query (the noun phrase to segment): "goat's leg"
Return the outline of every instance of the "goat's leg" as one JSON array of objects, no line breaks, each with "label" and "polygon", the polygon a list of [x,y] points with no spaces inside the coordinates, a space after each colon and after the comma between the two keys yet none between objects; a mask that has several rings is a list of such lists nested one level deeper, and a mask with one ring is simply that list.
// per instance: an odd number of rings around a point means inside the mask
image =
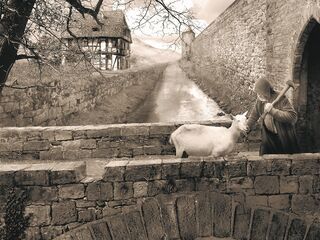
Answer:
[{"label": "goat's leg", "polygon": [[178,158],[182,158],[184,151],[185,150],[179,147],[176,147],[176,157]]}]

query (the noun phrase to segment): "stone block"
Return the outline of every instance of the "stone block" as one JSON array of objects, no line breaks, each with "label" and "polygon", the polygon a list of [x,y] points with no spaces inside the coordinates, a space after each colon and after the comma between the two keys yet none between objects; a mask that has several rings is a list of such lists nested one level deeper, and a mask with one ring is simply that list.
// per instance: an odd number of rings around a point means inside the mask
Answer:
[{"label": "stone block", "polygon": [[298,193],[299,188],[299,184],[298,177],[296,176],[281,176],[280,179],[280,193]]},{"label": "stone block", "polygon": [[180,231],[180,237],[183,239],[195,239],[197,236],[197,231],[196,212],[195,201],[194,197],[186,196],[181,196],[183,197],[178,197],[176,204],[177,213],[177,217]]},{"label": "stone block", "polygon": [[243,161],[231,161],[226,163],[226,168],[228,173],[228,177],[230,178],[243,177],[247,176],[247,162]]},{"label": "stone block", "polygon": [[128,229],[130,233],[130,237],[133,239],[142,240],[148,240],[148,239],[145,227],[139,211],[131,211],[125,214],[125,221],[127,225]]},{"label": "stone block", "polygon": [[268,239],[281,240],[285,239],[285,235],[288,223],[288,219],[289,219],[288,215],[279,212],[275,212],[272,216],[269,233],[268,235]]},{"label": "stone block", "polygon": [[259,176],[255,178],[254,185],[255,190],[256,194],[278,194],[280,191],[279,180],[278,176]]},{"label": "stone block", "polygon": [[243,192],[244,189],[253,189],[253,180],[249,177],[236,177],[238,178],[233,178],[228,181],[227,183],[227,187],[229,192]]},{"label": "stone block", "polygon": [[179,158],[179,162],[165,163],[163,163],[162,168],[162,179],[177,178],[179,178],[180,174],[180,164],[181,160]]},{"label": "stone block", "polygon": [[267,173],[267,162],[261,159],[260,160],[250,161],[248,161],[247,166],[248,177],[249,176],[255,176],[266,175]]},{"label": "stone block", "polygon": [[232,207],[232,199],[230,196],[217,193],[212,193],[211,196],[213,212],[214,234],[214,236],[219,237],[230,237],[231,233],[231,229]]},{"label": "stone block", "polygon": [[271,160],[267,161],[268,173],[271,175],[290,175],[291,164],[291,160],[279,159],[275,159],[277,160]]},{"label": "stone block", "polygon": [[97,144],[95,139],[89,139],[87,140],[81,140],[80,144],[80,148],[83,149],[95,149],[97,148]]},{"label": "stone block", "polygon": [[24,143],[23,150],[26,151],[45,151],[50,149],[50,142],[46,140],[42,141],[29,141]]},{"label": "stone block", "polygon": [[43,240],[49,240],[53,239],[58,236],[62,234],[63,234],[63,229],[65,229],[61,226],[49,226],[47,227],[42,227],[41,230],[41,235]]},{"label": "stone block", "polygon": [[128,240],[128,236],[130,236],[129,232],[123,217],[122,215],[116,215],[118,216],[109,217],[107,220],[109,228],[111,233],[112,239],[123,240]]},{"label": "stone block", "polygon": [[176,190],[179,192],[188,192],[195,191],[196,183],[195,185],[195,180],[191,178],[187,178],[189,179],[180,179],[175,181],[176,186]]},{"label": "stone block", "polygon": [[69,201],[65,201],[67,202],[63,202],[53,203],[52,206],[52,213],[51,211],[52,217],[52,224],[55,225],[62,225],[74,222],[78,221],[77,220],[77,214],[75,202]]},{"label": "stone block", "polygon": [[320,170],[320,165],[317,159],[308,159],[306,160],[293,160],[292,165],[292,175],[312,175],[319,174]]},{"label": "stone block", "polygon": [[164,202],[160,202],[160,206],[162,218],[164,226],[165,231],[167,234],[169,239],[179,239],[180,237],[178,225],[176,212],[176,208],[174,204],[165,204]]},{"label": "stone block", "polygon": [[61,147],[54,147],[52,148],[48,151],[41,151],[40,154],[40,159],[43,160],[62,160],[63,158],[63,152]]},{"label": "stone block", "polygon": [[150,135],[161,135],[161,136],[165,135],[169,136],[176,128],[174,124],[170,125],[166,125],[168,124],[164,125],[161,126],[161,125],[150,126]]},{"label": "stone block", "polygon": [[61,162],[55,166],[51,169],[50,176],[51,185],[52,184],[56,185],[61,184],[65,184],[76,183],[83,179],[85,177],[86,173],[86,166],[85,162]]},{"label": "stone block", "polygon": [[50,206],[40,206],[30,205],[32,206],[27,206],[25,210],[25,214],[30,217],[29,223],[31,227],[38,226],[45,226],[49,225],[51,221],[50,212]]},{"label": "stone block", "polygon": [[1,172],[1,168],[0,170],[0,186],[12,186],[14,181],[14,171],[10,172]]},{"label": "stone block", "polygon": [[128,160],[125,160],[121,161],[111,161],[110,164],[109,162],[105,168],[105,172],[103,178],[104,181],[112,181],[110,182],[117,181],[124,181],[124,176],[125,168],[129,162]]},{"label": "stone block", "polygon": [[268,205],[268,197],[266,196],[261,196],[257,195],[259,196],[246,196],[246,202],[247,206],[253,207],[257,207],[262,206],[267,207]]},{"label": "stone block", "polygon": [[82,184],[71,184],[67,185],[62,185],[58,186],[59,190],[59,198],[64,199],[79,199],[84,198],[85,194],[84,193],[84,185]]},{"label": "stone block", "polygon": [[293,219],[290,224],[290,226],[288,232],[287,239],[290,240],[296,240],[300,239],[303,240],[306,232],[307,226],[307,225],[303,220],[299,219]]},{"label": "stone block", "polygon": [[149,197],[159,195],[157,194],[166,193],[171,193],[171,191],[176,191],[175,181],[174,184],[169,181],[168,180],[169,183],[166,182],[168,181],[163,180],[154,180],[156,181],[152,181],[148,182],[148,195]]},{"label": "stone block", "polygon": [[142,208],[142,212],[146,228],[147,234],[149,239],[160,240],[165,238],[166,236],[161,216],[160,207],[157,201],[153,198],[151,199],[146,199],[144,203],[143,201]]},{"label": "stone block", "polygon": [[74,201],[76,202],[76,207],[79,208],[95,208],[96,206],[96,202],[94,201],[90,201],[81,199],[79,200]]},{"label": "stone block", "polygon": [[114,200],[118,200],[129,199],[133,197],[133,183],[131,182],[115,182],[114,185]]},{"label": "stone block", "polygon": [[134,184],[133,182],[134,196],[136,198],[147,197],[148,195],[148,183],[146,182],[135,182]]},{"label": "stone block", "polygon": [[307,214],[314,215],[320,213],[319,204],[319,200],[317,200],[316,196],[310,195],[296,195],[296,194],[292,196],[291,205],[292,203],[292,211],[297,214],[300,215],[309,215]]},{"label": "stone block", "polygon": [[149,127],[147,126],[124,126],[126,127],[121,127],[121,136],[149,136]]},{"label": "stone block", "polygon": [[82,210],[78,211],[78,222],[90,222],[94,220],[95,220],[95,209],[89,209],[91,208],[84,210]]},{"label": "stone block", "polygon": [[196,182],[196,190],[199,191],[209,191],[218,190],[219,188],[220,183],[219,179],[215,178],[201,178],[197,181]]},{"label": "stone block", "polygon": [[313,192],[313,178],[315,177],[308,175],[304,176],[300,176],[299,179],[299,194],[312,194]]},{"label": "stone block", "polygon": [[203,162],[199,159],[200,160],[188,161],[182,161],[180,170],[180,174],[181,178],[187,178],[196,177],[200,177],[202,172]]},{"label": "stone block", "polygon": [[24,170],[16,172],[15,175],[15,181],[17,185],[28,186],[37,185],[41,186],[45,186],[49,185],[49,171],[43,170],[31,170],[27,169],[29,170]]},{"label": "stone block", "polygon": [[195,200],[197,217],[197,228],[198,236],[205,237],[212,236],[213,225],[212,212],[212,207],[211,203],[210,194],[209,192],[202,192],[197,195]]},{"label": "stone block", "polygon": [[110,158],[117,157],[119,154],[119,149],[117,148],[110,148],[106,149],[102,149],[92,150],[92,157],[95,158]]},{"label": "stone block", "polygon": [[158,161],[154,160],[151,163],[151,160],[142,161],[138,160],[130,161],[126,168],[125,173],[125,180],[128,181],[143,181],[156,180],[161,179],[161,160]]},{"label": "stone block", "polygon": [[64,141],[71,140],[73,139],[72,132],[72,131],[59,130],[55,132],[55,140],[58,141]]},{"label": "stone block", "polygon": [[285,210],[290,208],[290,199],[289,195],[276,195],[272,196],[269,196],[268,198],[269,206],[272,208],[281,210]]},{"label": "stone block", "polygon": [[97,182],[92,182],[94,183],[89,183],[86,190],[86,195],[88,200],[91,201],[97,200],[108,201],[113,200],[113,187],[112,183],[108,182],[109,183]]},{"label": "stone block", "polygon": [[162,151],[162,150],[161,146],[143,146],[143,149],[144,155],[161,155]]},{"label": "stone block", "polygon": [[110,232],[108,227],[106,223],[107,222],[99,222],[91,225],[92,233],[95,240],[112,240]]},{"label": "stone block", "polygon": [[36,202],[45,203],[55,201],[59,200],[58,199],[58,191],[57,187],[49,187],[35,186],[31,186],[27,188],[29,193],[29,198],[31,202]]},{"label": "stone block", "polygon": [[251,235],[250,233],[251,239],[260,240],[265,240],[267,235],[268,226],[269,222],[270,212],[267,210],[260,209],[256,209],[253,214],[252,224],[251,231]]},{"label": "stone block", "polygon": [[121,127],[113,127],[107,126],[107,127],[103,129],[92,130],[88,130],[87,129],[86,134],[89,139],[94,138],[107,138],[111,137],[120,136],[121,134]]},{"label": "stone block", "polygon": [[89,228],[85,227],[86,228],[81,228],[77,230],[72,233],[73,237],[73,239],[86,240],[94,240],[93,236],[92,238],[91,232]]},{"label": "stone block", "polygon": [[247,239],[247,237],[249,232],[251,213],[251,209],[245,207],[241,205],[237,205],[235,208],[234,219],[234,226],[233,237],[240,240],[243,239]]},{"label": "stone block", "polygon": [[[39,240],[43,240],[43,238],[41,236],[40,228],[38,227],[30,227],[26,229],[25,233],[25,237],[26,239]],[[61,239],[59,240],[63,240],[65,239]]]}]

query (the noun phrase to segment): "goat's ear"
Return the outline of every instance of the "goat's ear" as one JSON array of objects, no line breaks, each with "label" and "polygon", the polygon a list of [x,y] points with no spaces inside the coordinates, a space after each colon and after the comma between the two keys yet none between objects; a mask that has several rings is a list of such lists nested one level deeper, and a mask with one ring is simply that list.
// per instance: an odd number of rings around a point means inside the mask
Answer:
[{"label": "goat's ear", "polygon": [[235,116],[231,114],[230,115],[231,119],[234,120],[235,118]]},{"label": "goat's ear", "polygon": [[246,116],[248,112],[247,110],[246,112],[241,115]]}]

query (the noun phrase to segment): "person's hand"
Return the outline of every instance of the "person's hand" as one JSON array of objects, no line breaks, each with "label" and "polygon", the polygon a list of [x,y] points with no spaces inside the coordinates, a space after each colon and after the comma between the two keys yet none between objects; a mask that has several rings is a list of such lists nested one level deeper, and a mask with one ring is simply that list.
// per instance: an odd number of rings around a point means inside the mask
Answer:
[{"label": "person's hand", "polygon": [[264,111],[265,113],[269,113],[273,107],[274,106],[270,103],[266,103],[264,107]]}]

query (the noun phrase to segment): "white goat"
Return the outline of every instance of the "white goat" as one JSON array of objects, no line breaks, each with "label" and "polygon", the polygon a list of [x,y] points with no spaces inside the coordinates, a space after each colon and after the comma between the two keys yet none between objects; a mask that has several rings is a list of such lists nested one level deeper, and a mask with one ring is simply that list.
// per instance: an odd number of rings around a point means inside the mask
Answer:
[{"label": "white goat", "polygon": [[229,154],[233,150],[235,145],[237,141],[240,136],[241,131],[246,131],[247,129],[246,117],[247,111],[243,114],[232,117],[233,121],[231,127],[228,128],[224,127],[220,127],[208,126],[196,124],[186,124],[181,126],[177,129],[171,134],[169,142],[175,145],[176,151],[176,157],[181,157],[185,151],[189,156],[211,156],[215,157],[222,156]]}]

